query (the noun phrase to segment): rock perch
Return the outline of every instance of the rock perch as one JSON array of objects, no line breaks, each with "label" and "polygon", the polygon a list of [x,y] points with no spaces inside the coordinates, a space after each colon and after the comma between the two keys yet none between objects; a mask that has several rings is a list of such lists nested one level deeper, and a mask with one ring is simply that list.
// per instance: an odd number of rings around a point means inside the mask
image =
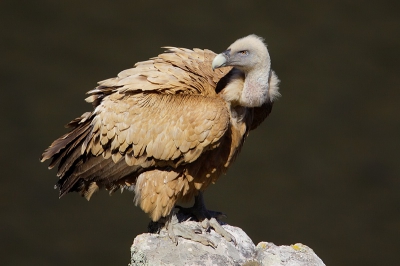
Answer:
[{"label": "rock perch", "polygon": [[[261,242],[256,246],[245,232],[240,228],[228,225],[223,225],[224,229],[233,235],[236,239],[237,245],[227,241],[213,230],[206,232],[202,229],[203,234],[209,234],[211,239],[218,245],[215,249],[196,242],[178,237],[178,245],[174,245],[164,229],[158,234],[145,233],[137,236],[134,240],[131,250],[131,262],[128,266],[163,265],[169,265],[173,266],[186,265],[234,265],[257,266],[261,265],[266,266],[321,266],[325,265],[321,259],[316,255],[312,249],[300,243],[288,246],[277,246],[272,243],[266,242]],[[191,221],[185,221],[186,226],[193,229],[198,227],[198,223]]]}]

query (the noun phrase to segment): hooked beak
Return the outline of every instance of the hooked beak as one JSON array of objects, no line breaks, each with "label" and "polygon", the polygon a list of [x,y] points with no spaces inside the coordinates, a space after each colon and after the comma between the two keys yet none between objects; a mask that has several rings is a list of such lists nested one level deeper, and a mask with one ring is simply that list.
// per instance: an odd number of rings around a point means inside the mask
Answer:
[{"label": "hooked beak", "polygon": [[212,69],[215,70],[217,68],[223,67],[227,65],[229,59],[229,55],[230,49],[229,49],[225,51],[224,52],[217,55],[212,62]]}]

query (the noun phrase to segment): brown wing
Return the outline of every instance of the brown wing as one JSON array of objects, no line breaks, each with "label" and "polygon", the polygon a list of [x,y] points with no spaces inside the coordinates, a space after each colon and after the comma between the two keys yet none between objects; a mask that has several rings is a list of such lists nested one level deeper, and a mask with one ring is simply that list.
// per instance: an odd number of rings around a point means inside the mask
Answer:
[{"label": "brown wing", "polygon": [[229,123],[229,113],[224,101],[215,94],[216,82],[230,69],[212,72],[211,62],[215,54],[210,51],[197,49],[193,50],[170,48],[168,52],[148,61],[139,63],[134,68],[121,72],[118,77],[100,82],[98,87],[90,92],[87,101],[92,102],[96,108],[92,113],[87,113],[70,123],[73,130],[54,142],[42,155],[42,161],[52,158],[51,168],[59,163],[58,169],[60,196],[70,191],[79,191],[89,197],[100,186],[113,190],[119,187],[124,178],[137,176],[144,168],[159,167],[173,167],[194,161],[205,151],[216,147],[220,139],[226,131]]}]

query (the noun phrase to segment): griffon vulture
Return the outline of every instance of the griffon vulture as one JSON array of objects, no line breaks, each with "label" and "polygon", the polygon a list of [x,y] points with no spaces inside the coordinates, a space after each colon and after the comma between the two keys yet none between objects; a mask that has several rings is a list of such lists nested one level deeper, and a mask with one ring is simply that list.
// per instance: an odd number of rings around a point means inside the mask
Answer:
[{"label": "griffon vulture", "polygon": [[235,241],[231,235],[222,229],[216,220],[219,213],[206,210],[202,198],[202,192],[226,172],[238,154],[249,131],[255,129],[269,115],[274,101],[279,96],[278,87],[279,80],[271,68],[270,56],[262,38],[255,35],[250,35],[236,41],[225,51],[217,55],[209,50],[167,47],[165,52],[147,61],[139,62],[132,68],[120,72],[117,77],[99,82],[96,88],[88,92],[87,102],[92,103],[94,109],[73,120],[67,125],[71,131],[53,142],[42,154],[41,161],[51,159],[49,170],[58,164],[58,185],[61,197],[70,192],[78,192],[89,200],[93,193],[101,188],[114,192],[119,189],[129,188],[135,192],[135,202],[155,222],[162,220],[171,238],[175,243],[177,235],[210,245],[214,243],[199,235],[179,229],[182,225],[176,222],[176,211],[174,207],[177,202],[195,199],[194,207],[188,208],[204,226],[209,226],[229,240]]}]

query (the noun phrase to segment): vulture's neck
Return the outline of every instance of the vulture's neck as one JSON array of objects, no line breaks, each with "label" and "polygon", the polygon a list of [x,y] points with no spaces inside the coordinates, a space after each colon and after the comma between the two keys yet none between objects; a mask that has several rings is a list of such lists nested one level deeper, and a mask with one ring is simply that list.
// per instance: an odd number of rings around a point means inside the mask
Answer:
[{"label": "vulture's neck", "polygon": [[268,99],[269,95],[269,80],[271,73],[270,66],[266,65],[249,71],[248,73],[245,73],[245,80],[242,92],[240,99],[240,105],[247,107],[258,107],[265,103]]}]

